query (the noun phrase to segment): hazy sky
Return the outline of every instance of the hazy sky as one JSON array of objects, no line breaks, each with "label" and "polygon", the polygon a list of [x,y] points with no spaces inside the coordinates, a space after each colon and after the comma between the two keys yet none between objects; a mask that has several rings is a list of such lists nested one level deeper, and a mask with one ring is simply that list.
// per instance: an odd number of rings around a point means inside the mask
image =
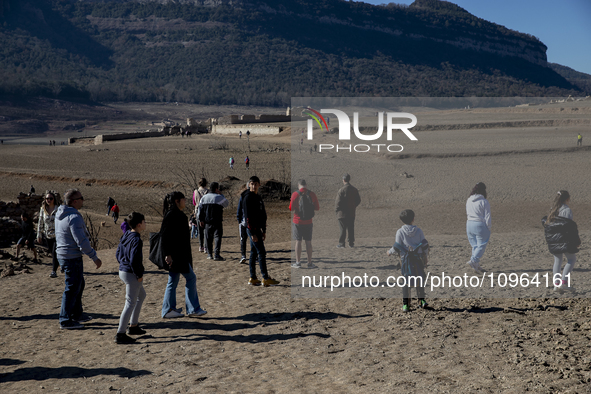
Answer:
[{"label": "hazy sky", "polygon": [[[547,56],[549,62],[556,63],[567,66],[579,71],[591,74],[591,0],[450,0],[475,16],[520,32],[531,34],[537,37],[548,47]],[[394,1],[372,0],[364,0],[363,2],[373,4],[395,3],[400,4],[411,4],[414,0],[398,0]]]}]

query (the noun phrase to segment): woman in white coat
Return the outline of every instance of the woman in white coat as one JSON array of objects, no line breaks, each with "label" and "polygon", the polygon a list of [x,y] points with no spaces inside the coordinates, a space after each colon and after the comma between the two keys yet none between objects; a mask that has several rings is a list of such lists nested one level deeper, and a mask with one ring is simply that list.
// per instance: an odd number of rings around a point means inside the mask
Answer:
[{"label": "woman in white coat", "polygon": [[491,234],[491,214],[490,205],[487,199],[486,185],[480,181],[474,186],[466,203],[467,223],[466,228],[468,239],[472,248],[471,260],[466,263],[475,271],[480,274],[486,272],[479,263],[484,253]]}]

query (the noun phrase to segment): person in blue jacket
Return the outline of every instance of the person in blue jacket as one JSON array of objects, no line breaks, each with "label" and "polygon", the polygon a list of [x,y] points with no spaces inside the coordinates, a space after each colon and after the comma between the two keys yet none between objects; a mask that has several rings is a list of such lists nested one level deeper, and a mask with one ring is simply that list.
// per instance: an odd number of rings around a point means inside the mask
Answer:
[{"label": "person in blue jacket", "polygon": [[58,261],[65,275],[65,286],[59,318],[61,329],[79,329],[85,326],[80,324],[92,320],[92,316],[83,313],[82,299],[85,283],[83,272],[83,253],[92,259],[97,269],[101,267],[102,262],[90,243],[85,223],[79,211],[83,206],[84,198],[78,189],[69,189],[64,196],[64,205],[60,206],[57,211],[55,221],[56,250]]},{"label": "person in blue jacket", "polygon": [[121,238],[116,253],[116,257],[119,264],[119,276],[126,286],[126,302],[120,318],[119,325],[115,339],[115,342],[119,344],[134,343],[136,340],[126,334],[127,327],[129,323],[128,333],[131,335],[141,335],[147,332],[138,326],[139,317],[142,305],[146,295],[143,285],[143,278],[144,272],[141,233],[146,227],[145,217],[141,213],[133,212],[125,220],[128,224],[131,230],[125,232]]}]

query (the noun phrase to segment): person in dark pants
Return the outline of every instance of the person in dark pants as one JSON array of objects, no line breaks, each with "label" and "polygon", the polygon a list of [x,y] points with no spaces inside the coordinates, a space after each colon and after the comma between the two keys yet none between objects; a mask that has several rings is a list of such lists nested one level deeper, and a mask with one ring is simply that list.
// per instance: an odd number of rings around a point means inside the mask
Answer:
[{"label": "person in dark pants", "polygon": [[245,218],[243,214],[243,198],[249,190],[248,184],[247,182],[247,186],[244,192],[241,193],[238,204],[237,213],[237,220],[239,224],[240,246],[241,254],[241,258],[239,262],[241,264],[247,264],[246,253],[246,243],[249,238],[247,233],[246,222]]},{"label": "person in dark pants", "polygon": [[198,211],[198,215],[200,223],[205,230],[205,240],[208,252],[208,259],[212,259],[215,261],[224,261],[225,259],[220,255],[223,232],[223,208],[228,207],[229,203],[227,199],[220,193],[218,182],[212,182],[210,186],[211,192],[203,196],[199,202]]},{"label": "person in dark pants", "polygon": [[50,276],[52,278],[57,278],[57,270],[59,266],[56,250],[55,227],[55,217],[60,203],[53,192],[48,191],[45,196],[43,203],[38,216],[37,237],[37,241],[40,245],[45,238],[48,248],[52,255],[52,263],[53,261],[52,270]]},{"label": "person in dark pants", "polygon": [[34,255],[33,263],[38,263],[37,252],[35,246],[35,234],[32,220],[26,212],[22,212],[21,217],[22,222],[21,225],[22,237],[18,240],[17,244],[16,257],[18,260],[21,247],[24,247],[28,249],[33,251]]},{"label": "person in dark pants", "polygon": [[108,197],[107,208],[108,206],[108,211],[106,215],[107,216],[109,216],[111,212],[112,207],[115,205],[115,202],[113,198],[112,197]]},{"label": "person in dark pants", "polygon": [[[199,202],[204,195],[211,191],[206,187],[208,183],[205,178],[201,178],[198,183],[199,187],[198,189],[194,190],[193,195],[193,205],[195,206],[194,211],[196,219],[197,221],[199,216],[198,213]],[[199,252],[210,253],[206,251],[204,239],[204,228],[200,228],[199,222],[197,228],[199,240]]]},{"label": "person in dark pants", "polygon": [[[248,192],[244,194],[243,201],[244,210],[243,215],[246,221],[247,233],[250,238],[251,247],[249,263],[250,274],[249,285],[257,286],[262,285],[266,287],[278,284],[280,282],[270,277],[267,271],[266,258],[266,250],[264,244],[266,236],[266,225],[267,217],[263,199],[257,194],[260,187],[260,179],[256,176],[249,178],[249,188]],[[256,262],[258,258],[261,274],[263,278],[262,282],[256,278]]]},{"label": "person in dark pants", "polygon": [[115,203],[111,209],[113,217],[114,223],[116,224],[118,219],[120,210],[117,204]]},{"label": "person in dark pants", "polygon": [[579,132],[577,140],[577,146],[582,146],[582,136]]},{"label": "person in dark pants", "polygon": [[56,241],[57,245],[56,249],[59,263],[65,275],[65,285],[59,318],[61,329],[79,329],[84,327],[81,323],[91,320],[91,316],[83,314],[82,297],[85,286],[85,281],[83,275],[83,253],[93,260],[98,270],[102,264],[95,251],[91,246],[86,231],[86,226],[79,210],[83,206],[84,198],[78,189],[70,189],[64,194],[65,205],[61,205],[56,213],[55,226]]},{"label": "person in dark pants", "polygon": [[342,179],[344,185],[338,192],[336,199],[335,209],[339,223],[340,231],[339,243],[338,243],[337,248],[344,248],[347,235],[348,233],[348,242],[350,247],[354,247],[355,240],[354,229],[356,210],[361,201],[358,190],[349,183],[351,178],[349,174],[344,174]]}]

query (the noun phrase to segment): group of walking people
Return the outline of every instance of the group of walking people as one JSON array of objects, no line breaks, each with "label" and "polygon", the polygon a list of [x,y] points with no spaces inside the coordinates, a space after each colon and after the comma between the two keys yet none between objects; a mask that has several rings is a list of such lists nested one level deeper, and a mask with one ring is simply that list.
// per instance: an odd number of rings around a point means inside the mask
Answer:
[{"label": "group of walking people", "polygon": [[[320,209],[318,199],[315,193],[307,188],[307,183],[305,179],[298,180],[298,190],[291,195],[289,210],[293,212],[292,225],[292,238],[295,242],[295,247],[296,261],[292,264],[292,268],[318,268],[312,261],[313,248],[312,245],[313,219],[315,212]],[[335,210],[340,230],[338,242],[336,247],[340,249],[345,248],[347,242],[350,248],[354,248],[355,244],[355,227],[356,209],[360,205],[361,201],[359,190],[350,184],[351,176],[347,173],[342,176],[343,186],[338,190],[335,202]],[[303,265],[301,261],[302,247],[302,240],[306,246],[307,262]]]},{"label": "group of walking people", "polygon": [[[246,263],[246,241],[250,239],[250,257],[248,262],[250,275],[248,284],[256,286],[262,285],[266,287],[279,284],[278,280],[272,278],[268,273],[266,261],[266,251],[265,246],[267,217],[264,202],[258,193],[261,185],[260,179],[256,176],[252,176],[246,184],[246,188],[241,194],[238,202],[237,217],[239,228],[241,255],[240,263]],[[193,203],[195,207],[194,217],[200,244],[199,251],[207,254],[207,258],[216,261],[226,261],[221,255],[221,247],[223,232],[223,209],[229,206],[229,201],[220,193],[220,185],[215,181],[207,189],[207,179],[203,178],[198,182],[199,188],[193,192]],[[257,260],[259,264],[262,280],[257,279],[256,268]]]},{"label": "group of walking people", "polygon": [[[576,224],[573,219],[573,213],[569,206],[571,196],[567,190],[559,190],[555,195],[549,215],[543,217],[542,222],[546,242],[550,252],[554,257],[553,274],[554,291],[561,292],[566,290],[575,291],[568,279],[574,267],[581,242]],[[487,199],[487,193],[485,183],[479,182],[473,188],[466,204],[467,218],[467,231],[468,239],[472,247],[472,255],[468,263],[475,272],[481,274],[486,271],[479,264],[491,235],[491,214],[490,205]],[[562,262],[565,257],[567,262],[561,272]]]},{"label": "group of walking people", "polygon": [[[84,327],[83,323],[90,321],[92,317],[83,313],[82,298],[85,285],[83,274],[83,253],[93,260],[97,269],[101,267],[102,262],[90,244],[85,223],[79,211],[83,206],[84,198],[78,189],[69,189],[64,196],[64,204],[57,206],[54,193],[47,193],[46,200],[41,208],[39,229],[52,246],[54,259],[52,277],[57,269],[56,259],[65,276],[65,286],[59,318],[61,329],[79,329]],[[162,318],[183,318],[182,308],[177,308],[176,291],[181,275],[185,278],[185,304],[187,317],[201,317],[207,313],[200,305],[192,256],[190,227],[185,213],[186,199],[182,192],[175,191],[166,195],[163,204],[163,219],[160,230],[162,253],[167,266],[168,279],[164,294],[161,313]],[[115,342],[120,344],[133,343],[137,340],[130,335],[140,335],[146,332],[139,324],[139,316],[146,294],[143,285],[144,272],[141,234],[146,228],[145,216],[133,211],[124,221],[129,226],[121,238],[115,255],[119,264],[119,275],[126,287],[126,299],[124,308],[121,314]],[[239,204],[242,208],[246,229],[251,245],[249,285],[274,286],[280,282],[269,276],[266,265],[266,252],[264,244],[267,218],[262,198],[258,194],[260,180],[254,175],[248,182],[249,189],[241,196]],[[200,233],[205,233],[205,246],[201,243],[200,250],[208,252],[208,257],[216,261],[224,260],[220,255],[222,228],[222,210],[229,203],[219,191],[219,185],[215,182],[207,189],[207,181],[203,178],[200,185],[203,190],[196,190],[196,207]],[[256,279],[256,261],[258,261],[263,281]]]},{"label": "group of walking people", "polygon": [[[546,242],[550,252],[554,257],[552,282],[554,291],[561,293],[565,291],[574,291],[570,277],[576,261],[576,255],[581,244],[576,223],[573,220],[573,214],[568,205],[570,201],[570,193],[565,190],[559,190],[555,197],[549,215],[542,218]],[[425,268],[428,261],[429,245],[421,229],[414,225],[415,212],[407,209],[400,214],[400,218],[404,225],[397,231],[395,245],[386,253],[390,255],[397,254],[401,259],[401,272],[407,279],[411,279],[403,288],[403,312],[410,312],[410,288],[415,286],[420,308],[428,308],[423,285],[411,282],[420,276],[425,281]],[[466,264],[479,275],[487,272],[480,264],[491,235],[491,209],[487,197],[486,185],[480,181],[472,189],[466,203],[466,212],[467,216],[466,229],[468,240],[472,248],[470,260]],[[566,258],[566,264],[562,269],[563,257]]]},{"label": "group of walking people", "polygon": [[[234,169],[235,160],[234,157],[230,157],[228,161],[230,169]],[[248,156],[246,156],[244,160],[245,164],[247,170],[249,170],[250,162],[250,160]]]},{"label": "group of walking people", "polygon": [[[191,247],[191,237],[199,237],[199,250],[215,261],[225,261],[221,254],[221,244],[223,233],[223,211],[230,203],[221,193],[219,184],[215,181],[207,189],[207,180],[202,178],[193,194],[194,213],[191,228],[185,211],[186,199],[183,193],[176,191],[167,194],[163,203],[163,219],[160,230],[162,250],[169,274],[160,311],[163,318],[183,318],[182,308],[177,308],[176,291],[181,275],[185,278],[185,308],[188,317],[201,317],[207,313],[201,306],[197,290]],[[90,243],[85,223],[79,211],[83,206],[84,198],[78,189],[70,189],[64,195],[64,202],[62,206],[55,192],[45,192],[37,226],[37,243],[45,240],[53,258],[51,277],[56,277],[59,266],[66,277],[59,319],[61,329],[79,329],[93,317],[83,313],[82,296],[85,287],[82,258],[85,253],[100,268],[102,263]],[[126,299],[115,339],[115,343],[132,343],[136,340],[129,335],[143,335],[146,331],[139,326],[139,316],[146,293],[143,287],[144,274],[141,233],[146,229],[145,216],[133,211],[125,220],[126,228],[116,251],[120,278],[126,285]],[[237,218],[239,225],[241,255],[240,263],[246,263],[246,241],[250,240],[249,275],[248,285],[269,286],[280,283],[269,275],[267,268],[265,243],[267,228],[267,216],[263,200],[259,194],[261,183],[258,177],[252,176],[238,202]],[[574,290],[566,278],[572,273],[581,242],[569,203],[571,197],[568,191],[561,190],[556,193],[549,215],[542,218],[548,249],[554,255],[553,282],[555,291]],[[291,268],[318,268],[312,261],[312,217],[320,208],[317,196],[307,188],[307,182],[302,178],[298,183],[298,190],[291,195],[290,210],[294,212],[292,230],[295,245],[296,261]],[[472,251],[467,265],[481,275],[485,270],[480,264],[491,235],[491,211],[485,183],[479,182],[473,187],[466,203],[466,232]],[[422,273],[427,262],[429,246],[421,229],[414,225],[415,213],[405,209],[400,216],[403,226],[398,230],[393,248],[388,251],[389,255],[396,253],[400,256],[402,273],[409,276]],[[355,246],[354,226],[356,209],[361,200],[357,189],[350,184],[350,174],[344,174],[342,188],[338,191],[335,206],[340,232],[337,248],[344,248],[347,240],[350,248]],[[35,241],[32,220],[23,213],[23,236],[17,245],[17,257],[21,246],[32,246]],[[403,289],[403,311],[410,311],[410,285]],[[424,289],[417,288],[420,307],[426,307]],[[306,265],[301,263],[302,241],[306,244]],[[258,263],[262,279],[258,280],[256,267]],[[567,262],[562,269],[563,256]]]}]

